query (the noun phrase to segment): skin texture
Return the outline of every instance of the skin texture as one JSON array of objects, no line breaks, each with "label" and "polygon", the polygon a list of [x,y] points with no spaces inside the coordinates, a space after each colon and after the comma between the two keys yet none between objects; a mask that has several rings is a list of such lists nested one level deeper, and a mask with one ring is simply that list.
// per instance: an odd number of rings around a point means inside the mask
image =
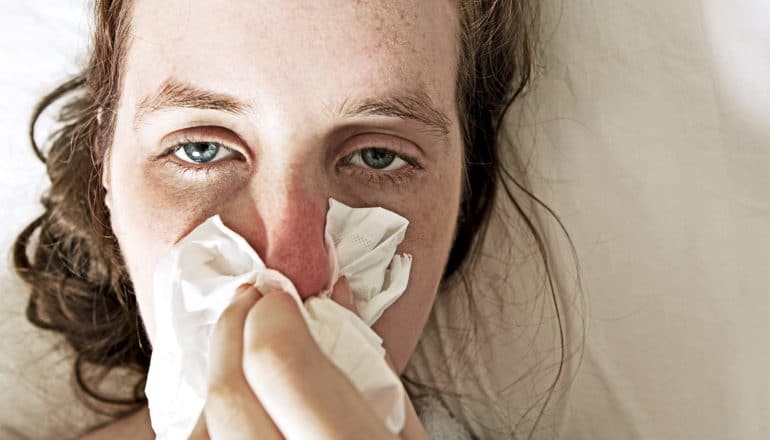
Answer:
[{"label": "skin texture", "polygon": [[[452,242],[460,197],[462,148],[455,102],[457,10],[448,0],[400,0],[387,2],[336,0],[309,2],[171,0],[160,2],[137,0],[132,16],[133,38],[127,57],[113,144],[109,150],[103,179],[113,227],[135,288],[143,321],[152,342],[155,327],[152,303],[152,277],[155,264],[177,241],[211,215],[220,214],[224,223],[245,238],[269,266],[287,274],[305,299],[330,283],[323,233],[329,196],[355,207],[383,206],[411,220],[404,241],[396,252],[413,254],[413,264],[408,289],[375,325],[397,373],[403,370],[425,325]],[[448,132],[444,134],[416,120],[380,115],[341,116],[339,108],[354,108],[358,102],[399,97],[420,91],[447,118]],[[182,86],[208,91],[204,98],[231,98],[239,101],[222,110],[193,108],[189,101],[181,108],[158,101],[159,90],[182,90]],[[202,165],[188,163],[170,150],[181,142],[216,142],[233,150],[221,149],[215,161]],[[367,167],[358,151],[376,146],[415,158],[417,167],[396,158],[389,172]],[[266,344],[305,344],[279,338]],[[264,312],[270,317],[270,302],[261,301]],[[182,171],[181,165],[199,169]],[[281,306],[273,304],[276,315]]]}]

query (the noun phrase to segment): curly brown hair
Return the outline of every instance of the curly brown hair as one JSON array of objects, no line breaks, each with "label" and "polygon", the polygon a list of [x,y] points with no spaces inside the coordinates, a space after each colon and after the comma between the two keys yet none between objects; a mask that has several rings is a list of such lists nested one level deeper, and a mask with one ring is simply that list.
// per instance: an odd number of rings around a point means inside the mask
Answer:
[{"label": "curly brown hair", "polygon": [[[14,243],[14,269],[31,288],[27,311],[28,319],[38,327],[61,333],[75,351],[74,376],[81,395],[100,404],[117,404],[119,408],[131,410],[145,403],[143,387],[149,364],[150,348],[140,320],[132,285],[111,227],[101,179],[104,156],[112,140],[125,55],[129,44],[131,0],[95,0],[95,22],[90,59],[82,72],[41,99],[33,114],[29,135],[35,153],[45,164],[52,184],[41,198],[45,211],[22,231]],[[458,39],[459,70],[456,86],[456,100],[465,149],[464,186],[456,235],[442,278],[442,284],[461,271],[471,273],[484,238],[498,191],[502,190],[536,241],[549,282],[551,277],[545,242],[536,222],[530,218],[514,194],[524,194],[555,218],[566,233],[557,216],[525,187],[523,176],[517,179],[500,158],[506,112],[531,84],[536,65],[538,41],[538,8],[527,0],[458,0],[461,30]],[[100,380],[116,368],[136,371],[138,379],[130,396],[115,396],[100,390]],[[61,99],[64,103],[59,114],[60,128],[51,134],[45,150],[35,142],[34,129],[41,114]],[[553,282],[549,283],[559,327],[562,364],[564,360],[564,337]],[[553,384],[562,374],[559,367]],[[515,156],[515,149],[506,153]]]}]

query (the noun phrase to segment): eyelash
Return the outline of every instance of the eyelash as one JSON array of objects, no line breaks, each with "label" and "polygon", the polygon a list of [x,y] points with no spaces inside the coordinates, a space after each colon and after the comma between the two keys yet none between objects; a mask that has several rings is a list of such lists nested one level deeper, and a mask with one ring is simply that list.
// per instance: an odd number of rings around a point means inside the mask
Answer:
[{"label": "eyelash", "polygon": [[[356,150],[343,158],[343,165],[338,168],[351,168],[349,173],[362,179],[369,185],[380,188],[389,183],[393,188],[400,189],[408,186],[412,179],[422,167],[416,158],[393,149],[372,146]],[[210,178],[212,172],[216,172],[218,169],[232,166],[232,160],[221,160],[204,165],[196,165],[186,162],[182,163],[179,159],[175,159],[175,153],[186,145],[192,143],[209,142],[214,143],[236,154],[240,154],[237,149],[229,147],[226,143],[204,139],[195,139],[186,136],[160,156],[166,158],[166,163],[172,167],[185,178],[201,179],[205,180]],[[408,163],[399,170],[389,171],[372,171],[349,163],[353,156],[369,148],[381,148],[393,153],[399,158]]]}]

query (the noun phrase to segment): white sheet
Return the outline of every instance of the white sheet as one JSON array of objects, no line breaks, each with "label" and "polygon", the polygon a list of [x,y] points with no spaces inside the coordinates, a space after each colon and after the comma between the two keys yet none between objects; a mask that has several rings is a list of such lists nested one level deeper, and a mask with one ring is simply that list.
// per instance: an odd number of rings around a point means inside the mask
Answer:
[{"label": "white sheet", "polygon": [[[532,154],[535,191],[563,216],[579,250],[588,309],[585,356],[561,420],[555,419],[553,429],[569,439],[770,438],[770,396],[769,291],[770,279],[770,102],[770,7],[764,0],[652,0],[644,2],[620,2],[609,0],[546,1],[546,69],[538,87],[525,101],[525,120],[537,124],[520,127],[522,147]],[[4,1],[0,23],[0,97],[0,128],[7,153],[0,165],[1,204],[12,208],[0,219],[0,250],[5,254],[20,228],[39,211],[37,198],[46,181],[24,138],[31,105],[60,78],[75,71],[73,60],[87,47],[85,5],[77,0],[20,2]],[[3,266],[0,279],[0,427],[1,438],[61,438],[92,419],[76,417],[84,411],[74,401],[65,380],[71,362],[49,348],[57,341],[31,329],[23,317],[24,293],[15,277]]]},{"label": "white sheet", "polygon": [[760,0],[649,1],[629,2],[580,0],[565,2],[560,25],[548,43],[545,79],[530,100],[536,104],[532,121],[541,122],[522,137],[534,136],[535,169],[543,177],[537,189],[561,213],[573,233],[579,251],[590,309],[584,361],[569,400],[564,439],[761,439],[770,437],[770,343],[770,298],[770,58],[770,3]]}]

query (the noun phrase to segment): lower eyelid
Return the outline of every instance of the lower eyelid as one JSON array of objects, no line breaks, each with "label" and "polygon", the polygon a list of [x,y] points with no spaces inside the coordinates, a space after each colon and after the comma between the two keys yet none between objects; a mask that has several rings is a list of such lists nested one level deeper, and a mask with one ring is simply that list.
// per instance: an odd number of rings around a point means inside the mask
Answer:
[{"label": "lower eyelid", "polygon": [[208,165],[197,166],[190,163],[181,163],[181,160],[172,156],[168,156],[161,161],[160,165],[176,175],[175,179],[182,181],[187,181],[193,183],[207,183],[233,181],[233,179],[239,179],[248,178],[249,172],[243,169],[242,161],[232,160],[227,160],[221,161]]},{"label": "lower eyelid", "polygon": [[402,189],[409,186],[412,180],[420,174],[420,167],[409,164],[400,169],[391,171],[377,171],[373,169],[368,169],[355,165],[344,165],[340,167],[342,172],[365,182],[364,183],[380,189],[385,183],[389,183],[397,189]]}]

